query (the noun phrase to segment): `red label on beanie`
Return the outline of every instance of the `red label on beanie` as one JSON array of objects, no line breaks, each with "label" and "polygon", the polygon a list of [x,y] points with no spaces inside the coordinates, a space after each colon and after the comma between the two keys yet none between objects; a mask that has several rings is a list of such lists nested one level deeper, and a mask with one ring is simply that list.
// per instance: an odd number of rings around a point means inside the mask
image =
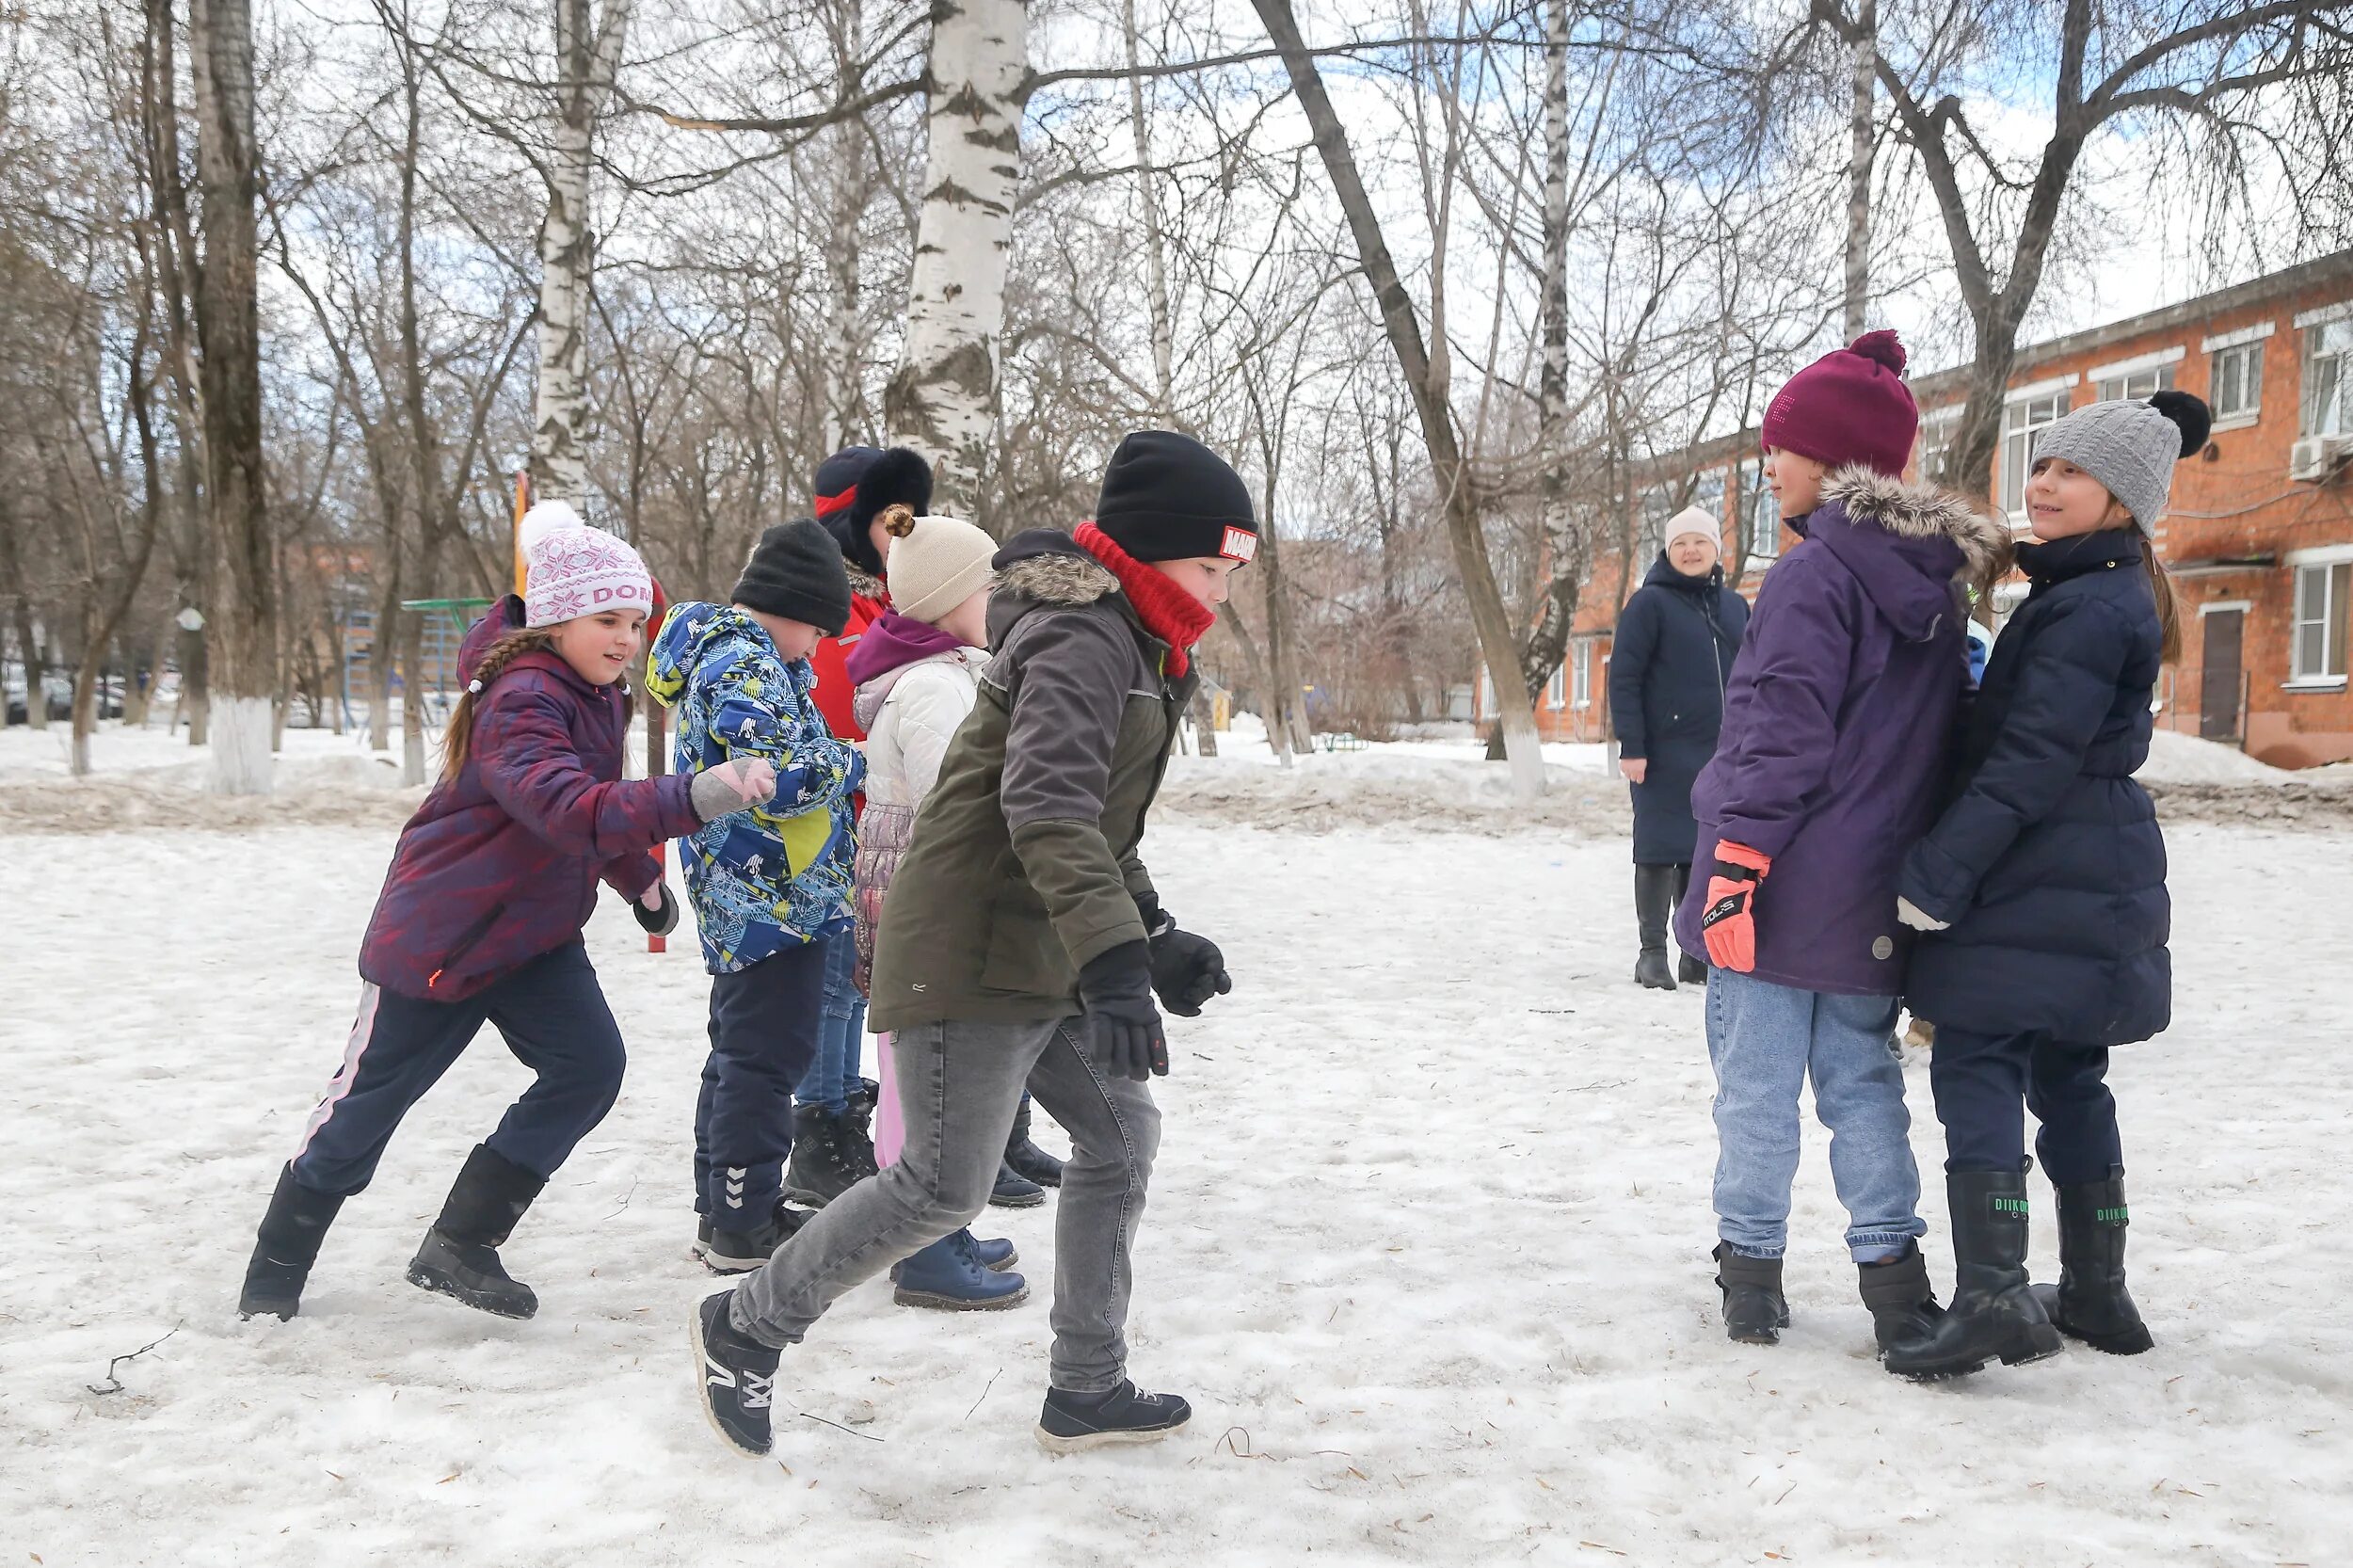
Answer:
[{"label": "red label on beanie", "polygon": [[1829,353],[1794,376],[1773,397],[1762,424],[1761,442],[1766,448],[1788,451],[1835,468],[1857,463],[1891,477],[1900,477],[1910,459],[1919,424],[1917,406],[1901,375],[1908,359],[1896,331],[1881,329],[1861,335],[1846,348]]}]

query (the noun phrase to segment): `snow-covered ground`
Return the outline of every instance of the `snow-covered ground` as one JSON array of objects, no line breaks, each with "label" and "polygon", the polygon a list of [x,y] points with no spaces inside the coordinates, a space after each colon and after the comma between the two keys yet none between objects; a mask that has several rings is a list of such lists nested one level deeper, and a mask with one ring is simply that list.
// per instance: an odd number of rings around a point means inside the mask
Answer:
[{"label": "snow-covered ground", "polygon": [[[2353,1452],[2353,1315],[2338,1233],[2353,1199],[2342,1085],[2353,836],[2189,824],[2171,829],[2180,984],[2172,1032],[2118,1055],[2135,1207],[2133,1278],[2160,1349],[2132,1361],[2085,1352],[1941,1387],[1898,1384],[1874,1364],[1817,1135],[1801,1178],[1789,1280],[1797,1322],[1776,1350],[1724,1342],[1709,1285],[1710,1086],[1695,996],[1634,989],[1624,842],[1494,811],[1465,833],[1438,807],[1411,821],[1339,812],[1322,834],[1235,825],[1199,761],[1146,849],[1172,908],[1226,946],[1238,991],[1175,1034],[1165,1149],[1139,1253],[1134,1371],[1195,1400],[1193,1428],[1160,1448],[1055,1462],[1029,1440],[1043,1375],[1053,1208],[989,1217],[1019,1244],[1038,1295],[1015,1313],[951,1317],[894,1309],[881,1283],[855,1291],[783,1367],[776,1455],[754,1464],[724,1452],[696,1412],[684,1315],[713,1282],[689,1260],[688,1132],[705,992],[690,942],[655,958],[616,904],[589,937],[633,1055],[625,1097],[522,1224],[505,1255],[545,1303],[534,1322],[497,1321],[407,1287],[401,1270],[460,1161],[524,1077],[487,1034],[402,1128],[373,1189],[346,1207],[296,1321],[240,1323],[231,1306],[266,1192],[348,1028],[354,950],[399,816],[248,829],[0,830],[6,1097],[0,1133],[0,1539],[19,1563],[210,1565],[338,1562],[577,1564],[1577,1563],[2266,1564],[2343,1561]],[[1940,1140],[1914,1066],[1915,1144],[1933,1174]],[[1950,1265],[1931,1174],[1934,1269]],[[2054,1242],[2041,1205],[2036,1260],[2048,1278]],[[1407,800],[1414,778],[1356,784]]]}]

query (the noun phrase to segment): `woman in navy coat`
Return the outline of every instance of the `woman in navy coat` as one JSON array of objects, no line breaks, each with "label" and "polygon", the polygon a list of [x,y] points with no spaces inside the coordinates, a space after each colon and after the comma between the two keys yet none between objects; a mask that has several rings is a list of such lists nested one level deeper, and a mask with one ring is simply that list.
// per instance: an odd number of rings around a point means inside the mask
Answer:
[{"label": "woman in navy coat", "polygon": [[[1688,508],[1670,521],[1664,551],[1619,616],[1609,666],[1609,701],[1634,805],[1635,895],[1641,948],[1635,978],[1646,987],[1675,989],[1666,958],[1667,925],[1688,880],[1698,832],[1689,798],[1696,776],[1715,752],[1722,719],[1725,682],[1748,621],[1750,605],[1737,592],[1725,590],[1720,560],[1720,521],[1697,508]],[[1683,982],[1704,984],[1707,968],[1688,955],[1680,965]]]},{"label": "woman in navy coat", "polygon": [[[2125,1198],[2115,1101],[2105,1083],[2109,1048],[2153,1037],[2169,1022],[2170,976],[2165,850],[2151,799],[2132,776],[2150,749],[2152,696],[2162,664],[2180,652],[2174,599],[2147,532],[2167,503],[2174,461],[2203,447],[2209,421],[2202,402],[2168,391],[2148,401],[2095,403],[2046,429],[2025,493],[2036,542],[2016,552],[2031,591],[1996,643],[1961,742],[1960,794],[1904,861],[1898,917],[1925,933],[1911,960],[1906,995],[1914,1011],[1938,1025],[1930,1078],[1948,1144],[1947,1178],[1960,1283],[1952,1309],[1931,1336],[1888,1352],[1890,1370],[1941,1377],[2050,1353],[2062,1331],[2110,1353],[2139,1353],[2153,1342],[2124,1286]],[[2041,1122],[2037,1149],[2059,1199],[2062,1276],[2057,1289],[2026,1287],[2024,1103]]]}]

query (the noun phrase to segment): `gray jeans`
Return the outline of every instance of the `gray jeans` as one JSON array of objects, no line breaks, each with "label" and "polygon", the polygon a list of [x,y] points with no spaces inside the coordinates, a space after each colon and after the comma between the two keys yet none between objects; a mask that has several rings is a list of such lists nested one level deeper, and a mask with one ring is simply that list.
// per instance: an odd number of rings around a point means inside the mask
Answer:
[{"label": "gray jeans", "polygon": [[933,1023],[896,1032],[890,1047],[904,1124],[904,1144],[898,1162],[856,1185],[816,1214],[734,1291],[730,1319],[738,1331],[774,1347],[797,1343],[840,1294],[980,1216],[991,1193],[1024,1086],[1070,1135],[1072,1145],[1058,1200],[1051,1384],[1072,1392],[1108,1392],[1125,1377],[1125,1325],[1132,1280],[1130,1252],[1159,1141],[1160,1115],[1144,1084],[1102,1076],[1067,1020]]}]

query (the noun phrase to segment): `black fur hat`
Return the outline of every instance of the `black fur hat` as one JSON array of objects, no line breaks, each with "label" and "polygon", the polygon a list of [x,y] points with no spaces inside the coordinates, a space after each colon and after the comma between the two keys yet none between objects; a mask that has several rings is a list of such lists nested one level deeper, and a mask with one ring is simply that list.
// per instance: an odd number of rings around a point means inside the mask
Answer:
[{"label": "black fur hat", "polygon": [[[933,491],[933,470],[922,455],[901,446],[879,451],[870,448],[848,448],[826,460],[818,471],[817,497],[821,509],[833,503],[819,519],[837,543],[846,562],[877,580],[884,576],[884,562],[872,542],[870,525],[889,504],[904,504],[919,516],[927,514]],[[845,504],[839,498],[846,492],[850,498]]]}]

